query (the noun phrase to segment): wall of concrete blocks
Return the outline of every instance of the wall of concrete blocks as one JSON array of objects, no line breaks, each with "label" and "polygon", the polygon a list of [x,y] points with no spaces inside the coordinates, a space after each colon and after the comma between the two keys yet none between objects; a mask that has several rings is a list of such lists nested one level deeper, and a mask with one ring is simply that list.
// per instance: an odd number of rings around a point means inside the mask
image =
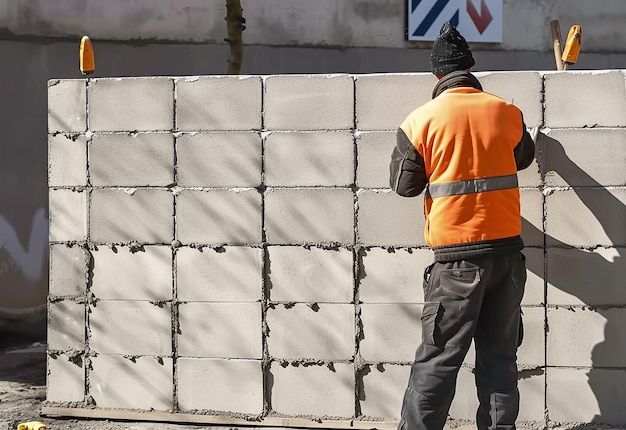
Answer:
[{"label": "wall of concrete blocks", "polygon": [[[50,287],[48,305],[48,389],[44,415],[162,418],[181,421],[218,422],[308,426],[358,426],[375,420],[380,428],[397,420],[413,354],[421,338],[422,271],[433,259],[423,239],[422,198],[399,198],[388,189],[388,163],[398,125],[412,109],[428,100],[436,78],[428,74],[381,74],[373,75],[314,75],[161,77],[49,81]],[[626,244],[626,84],[623,70],[591,72],[514,72],[477,74],[486,90],[516,103],[523,111],[527,127],[540,127],[536,162],[520,174],[524,237],[529,274],[523,303],[525,337],[519,353],[521,404],[519,422],[528,427],[562,426],[568,423],[626,424],[623,405],[626,400],[626,265],[622,262]],[[457,394],[449,415],[455,424],[473,420],[476,407],[471,351],[459,375]]]}]

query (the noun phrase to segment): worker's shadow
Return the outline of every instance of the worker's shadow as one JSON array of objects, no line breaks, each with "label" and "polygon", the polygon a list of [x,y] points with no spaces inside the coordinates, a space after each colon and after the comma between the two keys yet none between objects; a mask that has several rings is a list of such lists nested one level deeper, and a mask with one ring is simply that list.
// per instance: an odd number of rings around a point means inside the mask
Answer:
[{"label": "worker's shadow", "polygon": [[[546,255],[545,274],[542,260],[528,261],[528,270],[546,279],[548,312],[548,346],[547,350],[548,394],[547,412],[550,420],[566,419],[573,421],[612,424],[626,424],[623,404],[625,400],[623,370],[626,353],[623,346],[626,335],[626,327],[619,326],[623,319],[615,307],[626,304],[626,289],[624,285],[624,232],[626,220],[626,205],[569,158],[561,142],[540,132],[537,138],[538,162],[542,179],[562,179],[568,187],[546,192],[546,233],[545,237]],[[589,411],[594,410],[593,399],[589,395],[576,390],[576,380],[583,391],[588,391],[579,370],[588,365],[590,348],[591,367],[587,372],[587,381],[600,411],[592,417]],[[534,237],[543,233],[529,222],[523,219],[523,236]],[[603,339],[592,347],[595,338],[600,337],[602,323],[604,327]],[[568,327],[555,327],[562,324],[573,324]],[[594,248],[592,241],[603,246]],[[572,381],[564,385],[571,376]],[[549,375],[552,370],[554,378]]]}]

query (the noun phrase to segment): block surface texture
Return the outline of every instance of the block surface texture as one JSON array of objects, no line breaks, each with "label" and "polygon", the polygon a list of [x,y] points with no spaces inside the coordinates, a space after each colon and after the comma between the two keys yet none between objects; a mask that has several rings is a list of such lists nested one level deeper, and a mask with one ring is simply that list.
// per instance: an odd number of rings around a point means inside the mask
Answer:
[{"label": "block surface texture", "polygon": [[[430,100],[438,79],[430,73],[382,73],[378,74],[195,76],[49,80],[47,133],[49,290],[47,303],[48,401],[56,413],[62,404],[77,414],[127,414],[175,421],[180,417],[205,425],[317,428],[396,429],[414,355],[422,340],[425,271],[434,261],[434,253],[425,242],[424,197],[403,198],[390,189],[389,166],[399,128],[409,113]],[[535,429],[626,427],[624,411],[626,358],[626,73],[621,70],[475,72],[484,90],[519,107],[527,129],[535,134],[535,159],[518,176],[527,279],[522,300],[524,339],[518,350],[519,428]],[[459,371],[447,429],[474,423],[478,403],[474,378],[475,348],[471,346]],[[0,261],[7,248],[24,266],[35,257],[37,234],[21,229],[14,235],[0,223]],[[360,13],[369,15],[372,4],[360,4]]]}]

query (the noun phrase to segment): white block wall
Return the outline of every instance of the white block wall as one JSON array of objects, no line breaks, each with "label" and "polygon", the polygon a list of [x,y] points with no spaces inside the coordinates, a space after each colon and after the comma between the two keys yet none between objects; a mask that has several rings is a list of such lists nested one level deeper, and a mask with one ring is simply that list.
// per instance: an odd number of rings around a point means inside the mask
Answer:
[{"label": "white block wall", "polygon": [[[171,420],[252,419],[270,425],[297,416],[299,426],[321,426],[325,422],[396,421],[414,352],[421,338],[422,271],[433,259],[424,241],[422,198],[402,199],[388,189],[388,164],[398,125],[411,110],[428,100],[436,78],[428,74],[325,75],[162,77],[49,81],[50,268],[47,413],[107,416],[107,408],[154,413]],[[626,309],[624,255],[626,244],[626,84],[624,71],[548,72],[479,73],[483,88],[519,105],[528,127],[541,127],[536,160],[520,177],[528,276],[524,300],[525,338],[519,352],[521,405],[520,422],[539,427],[563,422],[625,425]],[[474,420],[476,405],[471,351],[460,374],[450,419],[461,423]]]}]

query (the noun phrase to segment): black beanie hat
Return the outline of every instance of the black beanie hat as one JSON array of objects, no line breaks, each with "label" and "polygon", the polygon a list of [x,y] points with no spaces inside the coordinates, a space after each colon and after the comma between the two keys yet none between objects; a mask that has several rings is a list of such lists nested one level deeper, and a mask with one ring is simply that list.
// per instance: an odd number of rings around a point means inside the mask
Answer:
[{"label": "black beanie hat", "polygon": [[434,42],[431,53],[431,69],[433,74],[442,76],[454,71],[470,69],[475,63],[471,50],[465,39],[450,22],[445,22],[440,31],[440,34]]}]

